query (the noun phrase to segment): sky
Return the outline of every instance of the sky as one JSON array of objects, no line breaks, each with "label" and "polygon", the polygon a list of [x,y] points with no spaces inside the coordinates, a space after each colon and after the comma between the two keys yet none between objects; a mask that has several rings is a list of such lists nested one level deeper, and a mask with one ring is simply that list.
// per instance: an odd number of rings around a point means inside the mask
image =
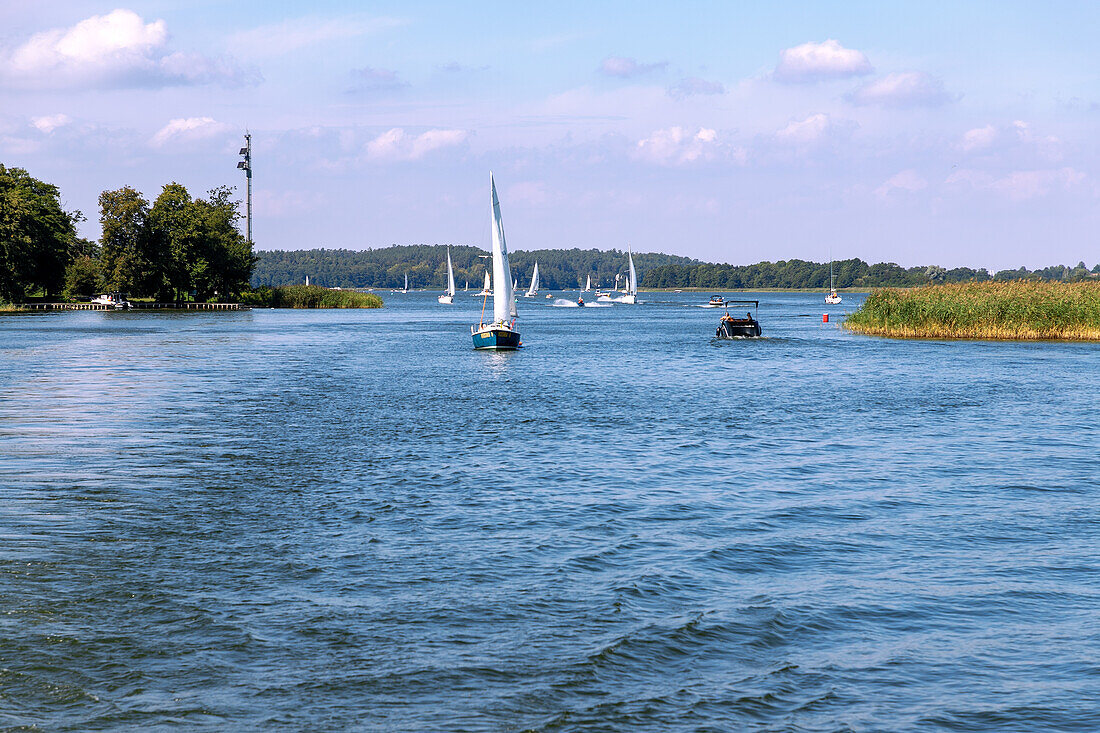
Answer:
[{"label": "sky", "polygon": [[167,182],[181,182],[195,195],[229,184],[244,198],[244,176],[236,167],[245,129],[254,135],[254,238],[257,249],[363,248],[418,243],[490,244],[488,171],[495,172],[510,249],[565,247],[659,251],[740,265],[763,260],[843,258],[997,269],[1100,262],[1100,52],[1095,39],[1100,3],[1088,2],[570,2],[534,4],[509,2],[92,2],[0,0],[0,161],[59,186],[66,207],[84,212],[83,236],[98,237],[98,194],[129,184],[153,199]]}]

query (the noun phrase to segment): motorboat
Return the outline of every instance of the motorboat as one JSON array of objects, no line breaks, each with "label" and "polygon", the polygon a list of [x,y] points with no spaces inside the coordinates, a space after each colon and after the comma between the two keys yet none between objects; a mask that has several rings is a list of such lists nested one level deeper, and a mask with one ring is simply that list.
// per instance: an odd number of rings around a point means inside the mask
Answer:
[{"label": "motorboat", "polygon": [[723,296],[717,295],[713,295],[710,299],[707,306],[714,307],[725,307],[726,302]]},{"label": "motorboat", "polygon": [[125,294],[121,292],[113,292],[100,295],[90,301],[93,304],[112,306],[116,310],[122,310],[131,309],[133,306],[127,299]]},{"label": "motorboat", "polygon": [[728,309],[728,305],[752,305],[754,310],[758,309],[758,301],[752,300],[730,300],[723,303],[727,308],[726,313],[721,318],[716,331],[716,338],[726,340],[759,337],[762,332],[760,325],[751,312],[747,312],[745,318],[738,318],[731,316]]}]

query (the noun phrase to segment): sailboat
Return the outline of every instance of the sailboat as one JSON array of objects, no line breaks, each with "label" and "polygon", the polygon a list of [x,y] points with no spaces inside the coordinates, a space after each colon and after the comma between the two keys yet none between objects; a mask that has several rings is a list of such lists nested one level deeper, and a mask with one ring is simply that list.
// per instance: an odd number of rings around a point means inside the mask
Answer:
[{"label": "sailboat", "polygon": [[447,255],[447,288],[446,292],[438,297],[438,302],[442,304],[453,304],[453,300],[456,290],[454,280],[452,263],[448,246]]},{"label": "sailboat", "polygon": [[533,272],[530,286],[528,290],[524,295],[524,297],[537,297],[539,286],[539,270],[537,261],[536,261]]},{"label": "sailboat", "polygon": [[409,293],[408,278],[407,272],[405,272],[404,277],[404,287],[402,291],[401,292],[405,294]]},{"label": "sailboat", "polygon": [[628,244],[628,257],[629,273],[626,285],[626,293],[622,299],[622,302],[628,304],[637,304],[637,281],[636,272],[632,258],[632,254]]},{"label": "sailboat", "polygon": [[492,294],[492,286],[489,272],[486,270],[484,280],[483,290],[472,297],[486,297]]},{"label": "sailboat", "polygon": [[829,295],[825,297],[825,304],[839,304],[842,302],[842,298],[838,294],[835,287],[835,278],[833,272],[833,261],[830,261],[830,291]]},{"label": "sailboat", "polygon": [[485,324],[483,306],[481,322],[476,326],[471,327],[474,349],[513,350],[521,346],[520,333],[516,327],[517,314],[513,289],[510,287],[511,281],[509,262],[498,198],[492,173],[490,174],[492,221],[493,297],[494,306],[492,322]]},{"label": "sailboat", "polygon": [[468,280],[465,281],[464,292],[468,292],[469,288]]},{"label": "sailboat", "polygon": [[587,292],[591,291],[592,287],[591,280],[591,276],[590,273],[587,277],[586,283],[583,292]]}]

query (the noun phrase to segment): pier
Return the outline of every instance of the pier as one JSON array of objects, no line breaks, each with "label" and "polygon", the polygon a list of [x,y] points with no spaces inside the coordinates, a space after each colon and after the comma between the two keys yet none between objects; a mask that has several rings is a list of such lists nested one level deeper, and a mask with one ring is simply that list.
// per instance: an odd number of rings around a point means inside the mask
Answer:
[{"label": "pier", "polygon": [[[233,311],[250,310],[249,306],[236,303],[207,303],[185,302],[176,303],[148,302],[131,302],[131,310],[206,310]],[[58,302],[56,303],[29,303],[21,304],[20,308],[24,310],[81,310],[112,311],[117,310],[114,305],[99,303],[68,303]]]}]

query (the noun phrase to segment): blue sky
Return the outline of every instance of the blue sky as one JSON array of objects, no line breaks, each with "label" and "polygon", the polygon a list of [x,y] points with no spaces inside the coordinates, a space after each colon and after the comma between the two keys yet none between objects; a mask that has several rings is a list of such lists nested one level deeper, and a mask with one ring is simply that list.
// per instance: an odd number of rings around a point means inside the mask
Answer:
[{"label": "blue sky", "polygon": [[725,262],[859,257],[871,261],[999,268],[1100,261],[1100,166],[1100,54],[1094,46],[1100,3],[588,3],[305,3],[137,2],[122,5],[59,1],[43,4],[0,1],[0,160],[60,185],[67,205],[90,216],[83,233],[98,237],[97,196],[101,190],[132,184],[151,197],[173,179],[199,193],[221,184],[244,186],[235,159],[246,126],[255,134],[255,238],[258,248],[377,247],[397,243],[489,243],[487,171],[496,173],[510,246],[514,249],[575,246],[669,252]]}]

